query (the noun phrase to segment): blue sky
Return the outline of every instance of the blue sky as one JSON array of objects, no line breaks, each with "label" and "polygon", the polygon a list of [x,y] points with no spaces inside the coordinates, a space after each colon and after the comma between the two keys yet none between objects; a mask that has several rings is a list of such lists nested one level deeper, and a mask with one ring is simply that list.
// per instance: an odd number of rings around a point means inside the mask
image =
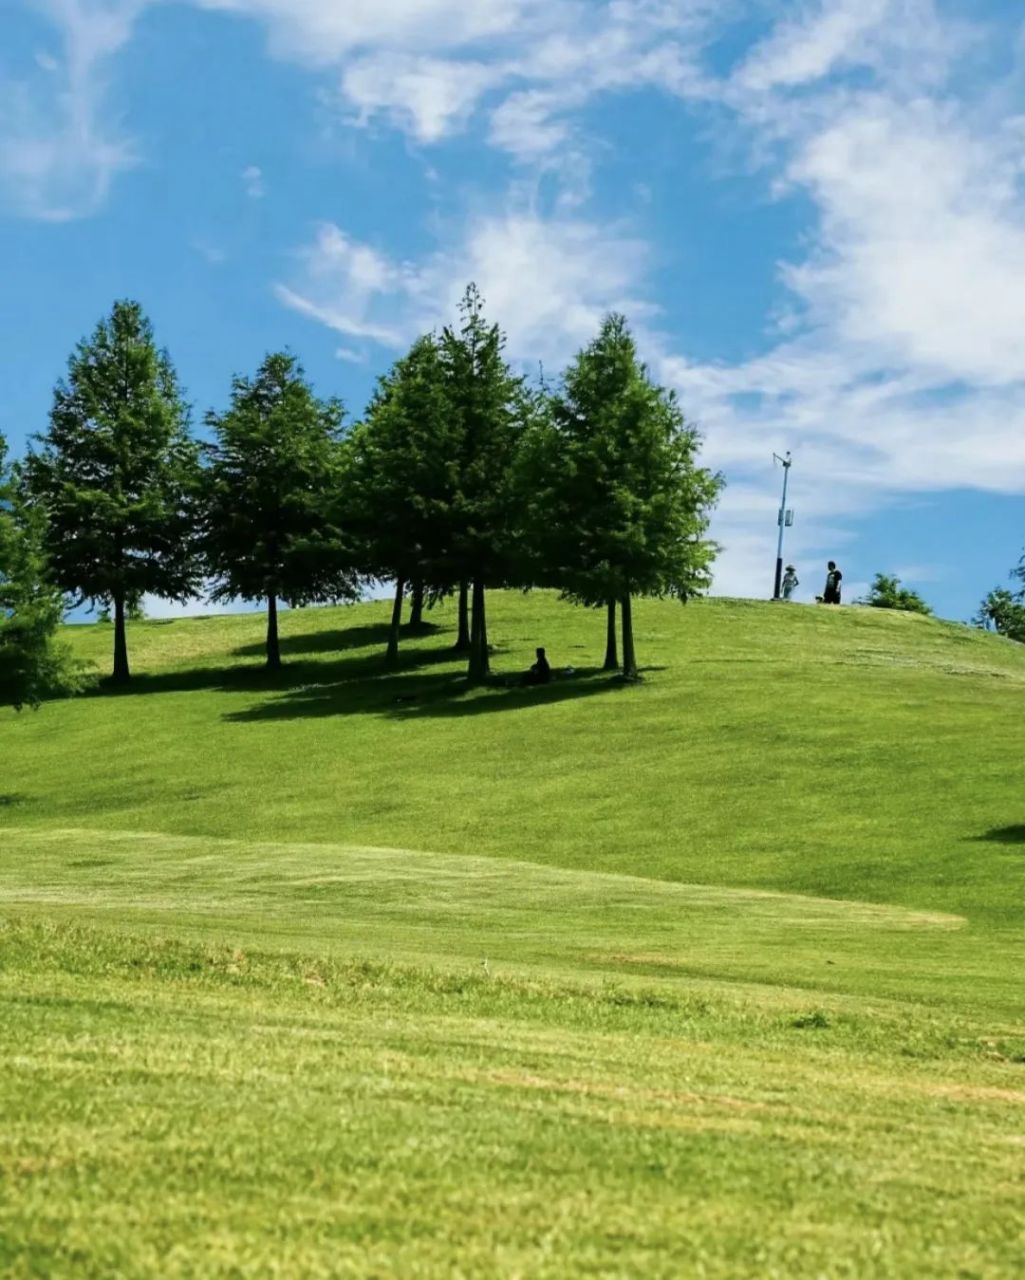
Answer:
[{"label": "blue sky", "polygon": [[376,377],[418,332],[450,319],[466,281],[477,280],[516,360],[554,374],[612,307],[627,311],[651,367],[705,432],[705,456],[730,482],[713,530],[724,547],[715,590],[762,596],[771,585],[779,479],[771,454],[792,449],[794,525],[788,548],[808,599],[819,589],[825,559],[839,559],[853,593],[879,569],[899,573],[949,617],[967,618],[988,588],[1003,581],[1025,544],[1025,14],[1010,0],[195,0],[5,0],[0,17],[0,425],[16,449],[45,423],[53,384],[71,349],[119,296],[139,298],[176,363],[200,423],[207,408],[224,405],[232,372],[251,372],[268,349],[290,345],[323,393],[339,394],[357,417]]}]

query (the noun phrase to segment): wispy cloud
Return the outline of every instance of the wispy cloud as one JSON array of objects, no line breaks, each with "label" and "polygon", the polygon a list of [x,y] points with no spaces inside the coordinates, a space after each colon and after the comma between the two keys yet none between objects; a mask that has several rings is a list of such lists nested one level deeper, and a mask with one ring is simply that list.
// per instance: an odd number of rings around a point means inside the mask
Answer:
[{"label": "wispy cloud", "polygon": [[241,176],[247,196],[252,199],[262,199],[266,194],[266,183],[262,169],[255,165],[250,165],[243,169]]},{"label": "wispy cloud", "polygon": [[563,362],[576,346],[590,339],[607,309],[623,308],[640,317],[653,313],[636,288],[644,271],[645,247],[629,235],[565,215],[544,216],[528,209],[509,208],[470,220],[458,237],[418,263],[397,263],[372,246],[356,242],[334,224],[324,224],[296,255],[297,269],[293,281],[275,286],[281,302],[347,336],[368,339],[394,352],[418,334],[453,321],[465,284],[475,280],[485,296],[489,313],[500,319],[507,334],[509,355],[515,360]]},{"label": "wispy cloud", "polygon": [[64,221],[93,212],[104,203],[114,178],[137,163],[133,144],[122,136],[106,102],[106,78],[113,58],[126,44],[143,0],[38,0],[41,11],[52,20],[62,46],[59,58],[46,51],[37,56],[34,72],[0,82],[0,192],[6,204],[21,214],[45,220]]}]

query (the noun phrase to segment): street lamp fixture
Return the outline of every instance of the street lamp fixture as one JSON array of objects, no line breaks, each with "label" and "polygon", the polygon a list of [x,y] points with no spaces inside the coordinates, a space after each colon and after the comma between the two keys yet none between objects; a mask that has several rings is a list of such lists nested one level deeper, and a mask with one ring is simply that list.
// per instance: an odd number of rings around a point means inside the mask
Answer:
[{"label": "street lamp fixture", "polygon": [[784,457],[773,453],[774,462],[780,464],[784,470],[782,497],[781,505],[778,514],[778,538],[774,585],[773,600],[781,600],[783,569],[783,546],[785,529],[793,526],[794,518],[794,511],[787,508],[787,499],[789,476],[792,460],[791,454],[788,450]]}]

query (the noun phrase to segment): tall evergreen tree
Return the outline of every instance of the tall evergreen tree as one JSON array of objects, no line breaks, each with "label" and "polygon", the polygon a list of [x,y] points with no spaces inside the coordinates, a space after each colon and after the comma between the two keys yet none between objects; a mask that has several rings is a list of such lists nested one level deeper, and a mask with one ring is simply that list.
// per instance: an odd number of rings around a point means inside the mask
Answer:
[{"label": "tall evergreen tree", "polygon": [[193,534],[197,449],[188,432],[188,416],[168,354],[156,348],[150,323],[136,302],[118,301],[90,338],[80,343],[70,358],[67,377],[56,386],[48,431],[39,439],[40,451],[29,455],[26,466],[31,492],[47,514],[47,550],[54,579],[61,590],[94,604],[110,602],[114,616],[113,680],[126,683],[130,674],[125,625],[127,603],[148,594],[179,601],[189,599],[198,583]]},{"label": "tall evergreen tree", "polygon": [[208,462],[204,477],[203,550],[213,600],[265,601],[267,606],[266,663],[272,670],[282,666],[277,622],[279,600],[293,607],[318,601],[356,599],[360,583],[343,550],[339,528],[326,517],[339,488],[343,462],[341,403],[317,400],[296,357],[287,353],[268,354],[253,378],[234,377],[230,408],[222,414],[211,413],[206,417],[215,439],[203,448]]},{"label": "tall evergreen tree", "polygon": [[486,615],[486,588],[508,581],[515,552],[516,494],[514,480],[517,451],[530,415],[531,402],[521,379],[513,374],[503,356],[505,338],[498,326],[485,322],[482,299],[475,285],[469,285],[461,305],[462,322],[458,332],[446,327],[439,344],[447,378],[450,411],[459,437],[459,475],[451,556],[452,580],[468,583],[471,606],[468,672],[471,680],[482,680],[490,673]]},{"label": "tall evergreen tree", "polygon": [[7,469],[5,441],[0,433],[0,705],[37,707],[43,698],[76,691],[82,684],[81,670],[55,634],[62,619],[64,602],[61,592],[50,579],[45,551],[45,515],[41,507],[26,502],[17,475]]},{"label": "tall evergreen tree", "polygon": [[381,380],[363,422],[353,431],[350,441],[350,459],[343,499],[362,548],[361,559],[367,573],[395,581],[395,598],[386,659],[391,664],[397,662],[403,595],[408,585],[412,590],[414,627],[421,621],[424,598],[432,594],[432,585],[442,581],[452,538],[453,506],[457,492],[459,439],[449,407],[446,377],[436,339],[428,336],[420,338]]},{"label": "tall evergreen tree", "polygon": [[716,547],[704,537],[723,480],[695,463],[701,438],[685,422],[674,395],[654,384],[638,358],[635,342],[622,315],[608,316],[597,338],[576,357],[564,376],[562,387],[550,395],[548,409],[527,450],[532,492],[532,535],[536,560],[545,566],[543,579],[584,604],[607,609],[606,667],[615,661],[615,609],[618,604],[622,633],[622,671],[630,680],[638,676],[632,618],[634,596],[674,596],[684,601],[708,586]]}]

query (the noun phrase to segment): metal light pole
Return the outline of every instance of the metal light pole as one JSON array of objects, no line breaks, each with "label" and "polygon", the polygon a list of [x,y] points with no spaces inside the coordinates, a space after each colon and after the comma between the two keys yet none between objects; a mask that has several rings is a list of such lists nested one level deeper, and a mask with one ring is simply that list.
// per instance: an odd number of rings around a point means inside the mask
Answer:
[{"label": "metal light pole", "polygon": [[784,474],[782,500],[778,516],[778,524],[779,528],[773,599],[778,601],[781,597],[781,591],[783,571],[783,548],[785,528],[793,524],[793,513],[786,508],[789,474],[792,463],[791,453],[787,451],[785,458],[773,453],[773,460],[783,466]]}]

